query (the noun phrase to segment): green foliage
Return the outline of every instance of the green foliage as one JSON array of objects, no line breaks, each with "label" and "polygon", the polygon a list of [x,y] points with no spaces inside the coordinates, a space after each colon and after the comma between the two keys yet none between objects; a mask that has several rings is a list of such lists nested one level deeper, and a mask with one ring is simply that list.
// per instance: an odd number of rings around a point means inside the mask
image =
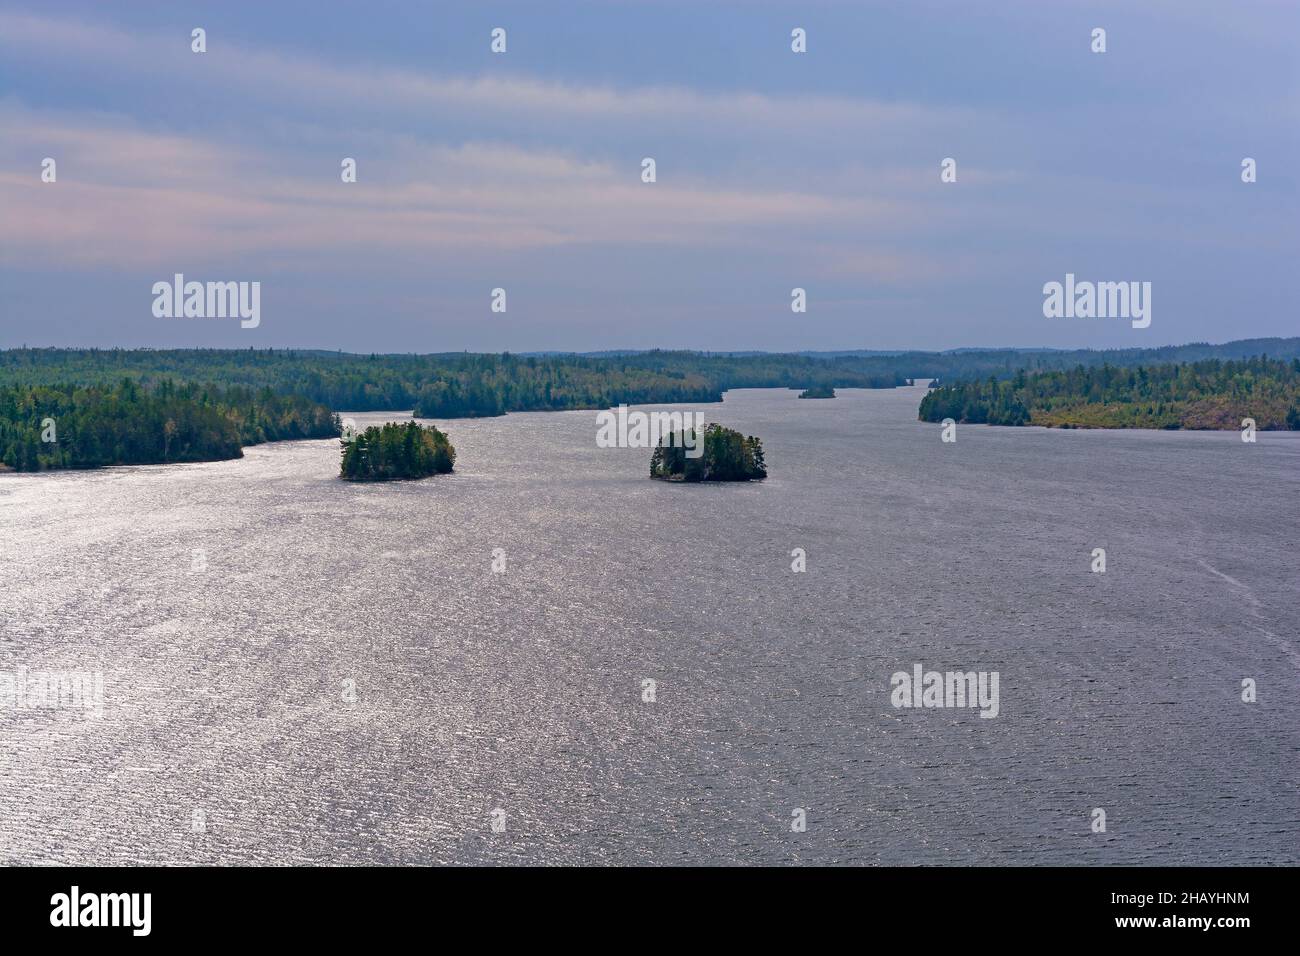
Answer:
[{"label": "green foliage", "polygon": [[250,350],[96,350],[20,349],[0,351],[0,384],[112,384],[127,376],[147,385],[166,377],[199,383],[213,382],[300,395],[340,411],[414,409],[417,417],[444,418],[499,415],[511,411],[605,408],[621,404],[660,404],[721,401],[722,392],[730,388],[831,386],[872,388],[902,385],[906,379],[890,370],[863,372],[853,367],[857,359],[824,359],[793,355],[710,355],[705,353],[660,351],[596,356],[562,355],[522,357],[510,354],[360,355],[314,351]]},{"label": "green foliage", "polygon": [[413,421],[404,423],[387,423],[380,426],[372,426],[342,442],[341,478],[352,481],[381,481],[415,479],[452,471],[456,453],[446,434],[432,426],[424,426]]},{"label": "green foliage", "polygon": [[1300,430],[1300,359],[1285,361],[1260,357],[1237,361],[1206,360],[1192,363],[1124,368],[1106,366],[1027,374],[1021,370],[1012,379],[965,382],[934,389],[922,400],[919,418],[936,422],[948,417],[960,422],[1012,425],[1028,424],[1067,427],[1186,429],[1238,429],[1244,418],[1253,418],[1261,430],[1282,429]]},{"label": "green foliage", "polygon": [[116,350],[16,349],[0,351],[0,385],[115,385],[126,376],[149,388],[165,379],[295,394],[340,411],[415,409],[418,417],[444,418],[495,415],[510,411],[603,408],[619,405],[720,401],[726,389],[768,387],[891,388],[918,378],[936,378],[943,382],[1012,378],[1020,371],[1064,370],[1076,367],[1134,367],[1211,359],[1240,359],[1266,352],[1275,357],[1300,358],[1300,338],[1103,351],[999,350],[882,353],[749,354],[678,351],[531,356],[504,354],[361,355],[311,350]]},{"label": "green foliage", "polygon": [[721,389],[707,377],[692,373],[673,374],[656,369],[627,366],[613,360],[576,357],[518,357],[508,354],[460,356],[451,364],[432,365],[424,371],[433,378],[419,387],[413,412],[419,418],[445,418],[501,415],[509,411],[602,408],[622,403],[637,404],[721,401]]},{"label": "green foliage", "polygon": [[834,388],[828,385],[819,385],[808,388],[799,394],[798,398],[803,399],[831,399],[837,397]]},{"label": "green foliage", "polygon": [[[759,439],[716,424],[709,424],[704,427],[702,439],[703,453],[695,458],[688,455],[686,432],[678,432],[662,437],[659,445],[652,453],[650,472],[652,478],[690,482],[709,481],[743,481],[764,479],[767,475],[763,450]],[[689,429],[691,439],[696,440],[694,429]]]},{"label": "green foliage", "polygon": [[[957,421],[998,425],[1024,425],[1030,423],[1030,414],[1021,396],[1024,379],[1020,376],[1010,381],[1000,381],[992,377],[982,382],[965,383],[933,389],[922,399],[920,417],[924,421],[941,421],[947,417]],[[1039,373],[1045,376],[1059,373]]]},{"label": "green foliage", "polygon": [[1196,343],[1147,349],[1071,350],[1029,349],[967,349],[945,352],[912,352],[861,357],[853,366],[866,374],[885,368],[898,370],[911,379],[936,379],[944,385],[995,378],[1001,380],[1013,378],[1020,373],[1110,366],[1116,368],[1194,363],[1212,359],[1224,361],[1241,360],[1261,355],[1290,359],[1300,358],[1300,337],[1241,340],[1220,344]]},{"label": "green foliage", "polygon": [[891,388],[906,384],[906,378],[899,368],[875,358],[869,359],[857,356],[815,356],[799,354],[740,354],[653,350],[645,352],[621,355],[608,361],[617,361],[629,368],[643,368],[669,375],[693,375],[706,379],[720,391],[736,388],[803,388],[817,386],[855,388]]},{"label": "green foliage", "polygon": [[[276,440],[331,437],[340,434],[337,419],[328,409],[303,398],[241,388],[217,389],[163,379],[148,389],[129,377],[114,385],[0,386],[0,464],[19,471],[72,468],[93,468],[107,465],[207,461],[242,457],[241,446]],[[44,420],[52,418],[54,442],[43,441]]]}]

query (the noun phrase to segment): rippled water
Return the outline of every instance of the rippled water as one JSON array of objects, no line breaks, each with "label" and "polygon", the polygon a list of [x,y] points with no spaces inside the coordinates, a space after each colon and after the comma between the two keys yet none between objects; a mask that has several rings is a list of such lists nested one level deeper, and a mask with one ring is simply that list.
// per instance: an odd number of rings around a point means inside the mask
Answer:
[{"label": "rippled water", "polygon": [[[650,482],[647,450],[596,449],[593,412],[537,413],[445,423],[459,452],[456,474],[413,483],[360,486],[339,482],[336,441],[251,447],[239,462],[0,477],[0,669],[103,671],[104,713],[0,708],[0,861],[11,863],[407,863],[422,862],[647,863],[1300,863],[1300,738],[1296,531],[1300,524],[1300,435],[1264,433],[1250,446],[1235,433],[1090,432],[960,426],[955,445],[915,420],[916,388],[801,402],[794,391],[731,391],[723,405],[683,406],[763,438],[772,478],[762,484],[700,487]],[[891,707],[889,676],[914,666],[1000,672],[1000,713]],[[1092,548],[1107,549],[1108,573],[1089,573]],[[791,549],[806,548],[808,573],[791,572]],[[1107,832],[1089,832],[1092,808],[1106,809]],[[1241,702],[1242,679],[1257,681],[1258,702]],[[793,809],[806,809],[807,832],[791,832]],[[495,548],[505,549],[506,573],[491,572]],[[504,810],[505,832],[492,832],[493,810]],[[655,680],[655,702],[642,700],[643,680]]]}]

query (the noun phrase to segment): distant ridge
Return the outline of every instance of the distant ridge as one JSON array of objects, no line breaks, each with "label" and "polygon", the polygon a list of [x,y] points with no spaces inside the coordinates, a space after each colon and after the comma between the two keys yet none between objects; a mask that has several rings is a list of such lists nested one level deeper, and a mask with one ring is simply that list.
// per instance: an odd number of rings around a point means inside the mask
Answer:
[{"label": "distant ridge", "polygon": [[1061,350],[1057,349],[959,348],[946,351],[722,352],[667,350],[530,353],[359,354],[313,349],[14,349],[0,351],[0,386],[114,385],[127,376],[149,386],[169,380],[251,388],[303,396],[337,410],[415,409],[422,417],[443,418],[640,404],[721,401],[723,391],[741,388],[893,388],[919,379],[941,384],[1008,379],[1018,374],[1110,366],[1119,368],[1262,358],[1290,361],[1300,357],[1300,337],[1246,339],[1220,344],[1198,343],[1150,348]]},{"label": "distant ridge", "polygon": [[795,355],[803,357],[830,359],[863,357],[938,356],[975,355],[1004,356],[1010,354],[1066,356],[1088,355],[1129,357],[1137,353],[1152,357],[1152,361],[1190,361],[1205,358],[1242,358],[1265,354],[1274,357],[1300,357],[1300,336],[1240,339],[1218,344],[1197,342],[1180,345],[1100,349],[1067,349],[1052,347],[989,347],[967,346],[938,350],[895,349],[891,350],[858,349],[777,351],[757,350],[695,350],[619,349],[581,352],[560,350],[520,352],[520,356],[546,357],[567,356],[590,358],[613,358],[677,352],[708,356],[739,357]]},{"label": "distant ridge", "polygon": [[592,351],[554,350],[487,352],[450,351],[446,352],[357,352],[309,347],[292,347],[257,349],[238,349],[205,347],[162,349],[153,347],[119,348],[90,347],[82,348],[45,347],[0,349],[0,356],[22,353],[67,354],[124,353],[249,353],[262,354],[275,353],[325,357],[364,357],[368,355],[410,357],[460,358],[467,356],[512,354],[524,358],[572,357],[593,359],[671,355],[690,355],[710,357],[765,357],[794,356],[831,360],[847,358],[882,358],[944,356],[993,356],[1026,355],[1064,357],[1069,356],[1150,356],[1151,361],[1190,361],[1205,358],[1240,358],[1261,355],[1290,358],[1300,356],[1300,336],[1239,339],[1217,344],[1202,342],[1166,346],[1099,349],[1066,349],[1050,347],[991,347],[965,346],[939,350],[898,349],[884,350],[861,349],[776,351],[756,350],[617,349]]}]

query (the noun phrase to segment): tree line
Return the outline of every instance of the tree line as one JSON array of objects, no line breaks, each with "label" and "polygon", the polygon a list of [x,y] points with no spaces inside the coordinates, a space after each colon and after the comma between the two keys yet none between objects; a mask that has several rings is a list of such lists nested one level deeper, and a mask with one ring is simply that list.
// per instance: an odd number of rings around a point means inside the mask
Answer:
[{"label": "tree line", "polygon": [[[330,410],[415,410],[416,416],[442,419],[523,411],[720,401],[724,390],[745,387],[795,387],[821,393],[839,387],[884,388],[939,374],[942,384],[921,403],[922,419],[1118,427],[1236,428],[1243,417],[1254,417],[1260,428],[1300,428],[1294,381],[1300,338],[1147,349],[1071,352],[992,350],[933,353],[756,354],[655,351],[593,355],[442,354],[365,356],[331,352],[282,350],[16,349],[0,351],[0,466],[25,470],[237,458],[240,446],[272,440],[337,436],[338,426]],[[1266,341],[1273,358],[1224,358]],[[1070,356],[1082,358],[1071,367],[1057,367]],[[52,440],[45,421],[52,421],[57,438]]]},{"label": "tree line", "polygon": [[1300,430],[1300,360],[1258,357],[1237,361],[1208,360],[1172,365],[1117,367],[1109,365],[1033,373],[1020,370],[1007,380],[992,378],[938,387],[924,396],[919,411],[920,420],[936,422],[950,417],[956,421],[1000,425],[1040,425],[1066,427],[1185,429],[1237,429],[1245,418],[1252,418],[1260,430]]},{"label": "tree line", "polygon": [[0,385],[0,463],[11,470],[28,471],[68,468],[91,468],[114,464],[148,464],[221,460],[242,457],[241,447],[268,441],[338,436],[338,419],[328,408],[300,396],[277,394],[269,389],[219,388],[163,379],[148,387],[128,377],[113,385]]},{"label": "tree line", "polygon": [[339,411],[414,410],[422,417],[444,418],[496,415],[511,411],[604,408],[619,404],[658,404],[720,401],[723,391],[734,388],[891,388],[919,378],[938,379],[940,383],[1012,378],[1018,373],[1089,367],[1147,367],[1212,359],[1239,360],[1262,354],[1285,359],[1300,357],[1300,337],[1137,349],[1067,351],[999,349],[885,353],[873,352],[779,354],[664,351],[530,355],[465,353],[362,355],[314,350],[112,349],[13,349],[0,351],[0,385],[108,385],[130,377],[147,387],[166,379],[296,394]]},{"label": "tree line", "polygon": [[1286,359],[1300,357],[1300,338],[1244,340],[1217,345],[1203,343],[1148,349],[1082,350],[967,349],[944,352],[745,353],[652,350],[636,352],[528,355],[459,353],[363,355],[315,350],[243,349],[12,349],[0,351],[0,385],[109,385],[130,377],[148,387],[164,379],[296,394],[339,411],[416,409],[423,416],[443,418],[499,414],[510,411],[602,408],[623,403],[720,402],[722,392],[734,388],[889,388],[927,377],[947,384],[959,381],[1011,378],[1018,373],[1101,366],[1130,367],[1196,362],[1209,359],[1240,360],[1263,354]]},{"label": "tree line", "polygon": [[660,404],[721,401],[723,391],[731,388],[828,386],[878,388],[905,384],[906,378],[892,371],[863,371],[853,367],[854,360],[827,360],[795,355],[734,355],[660,351],[598,356],[568,355],[521,356],[510,354],[357,355],[316,351],[268,350],[123,350],[14,349],[0,352],[0,385],[107,384],[128,376],[147,386],[166,378],[296,394],[341,411],[396,410],[413,409],[421,417],[444,418],[499,415],[511,411],[605,408],[620,404]]}]

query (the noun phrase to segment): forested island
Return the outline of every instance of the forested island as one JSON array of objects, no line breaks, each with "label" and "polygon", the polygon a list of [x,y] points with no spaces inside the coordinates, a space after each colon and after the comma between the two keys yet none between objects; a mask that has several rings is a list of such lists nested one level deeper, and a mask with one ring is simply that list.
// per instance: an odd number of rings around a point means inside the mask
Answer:
[{"label": "forested island", "polygon": [[[652,453],[650,477],[655,479],[686,482],[763,480],[767,475],[761,440],[717,424],[707,424],[699,436],[693,429],[664,436]],[[692,458],[687,451],[693,452],[697,441],[703,441],[702,453]]]},{"label": "forested island", "polygon": [[423,426],[415,421],[401,423],[386,423],[380,426],[373,426],[343,439],[340,477],[349,481],[382,481],[418,479],[437,474],[450,473],[453,469],[456,453],[447,436],[434,426]]},{"label": "forested island", "polygon": [[836,397],[835,389],[828,385],[821,385],[808,388],[799,394],[798,398],[803,399],[832,399]]},{"label": "forested island", "polygon": [[327,407],[300,396],[276,394],[271,391],[181,384],[165,378],[149,388],[128,377],[115,385],[0,386],[0,467],[21,471],[94,468],[113,464],[151,464],[221,460],[242,457],[242,446],[287,439],[326,438],[340,434],[338,419]]},{"label": "forested island", "polygon": [[1240,429],[1243,419],[1252,418],[1260,430],[1300,430],[1300,357],[1286,361],[1261,357],[1238,361],[1208,360],[1182,364],[1122,368],[1106,366],[1027,374],[1023,371],[1006,380],[989,379],[958,383],[931,390],[921,401],[919,416],[922,421],[938,422],[949,417],[959,422],[1077,428]]}]

